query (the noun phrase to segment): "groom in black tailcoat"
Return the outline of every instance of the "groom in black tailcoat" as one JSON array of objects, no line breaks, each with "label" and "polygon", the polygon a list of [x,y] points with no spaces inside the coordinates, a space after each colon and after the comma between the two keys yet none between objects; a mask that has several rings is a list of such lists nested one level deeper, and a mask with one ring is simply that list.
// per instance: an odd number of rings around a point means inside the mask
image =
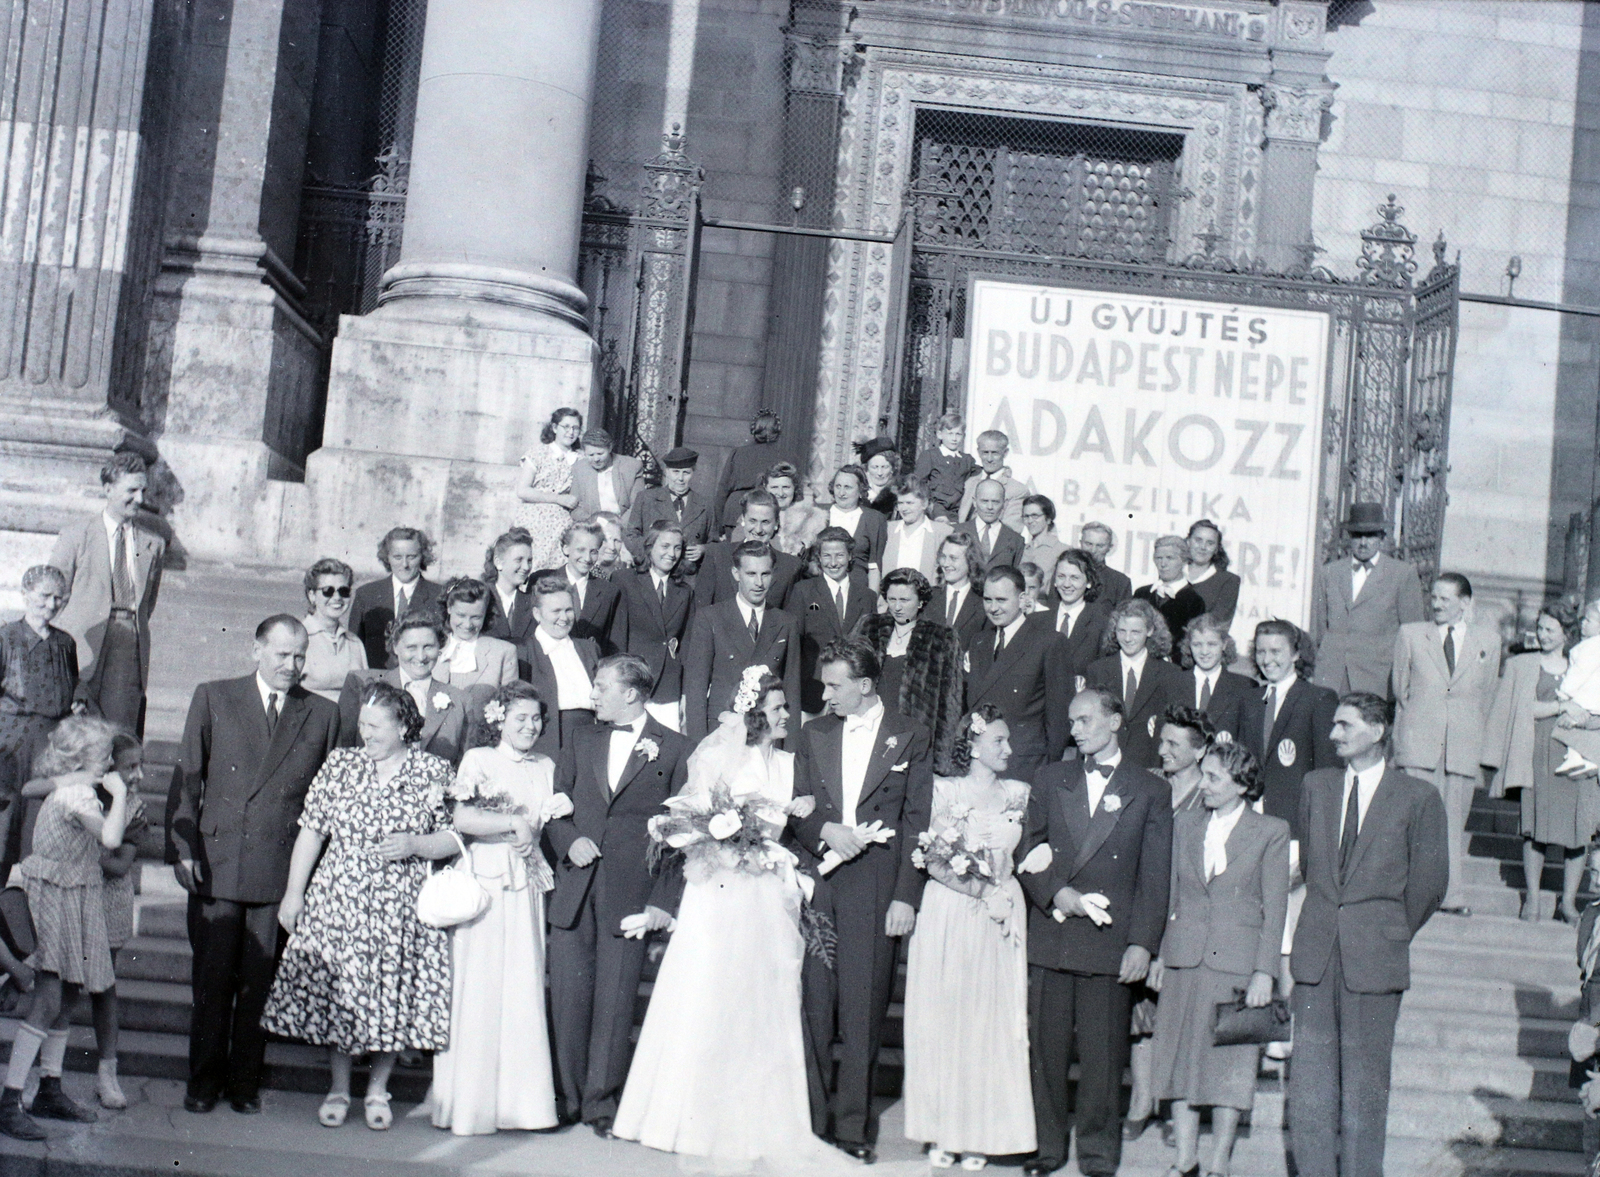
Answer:
[{"label": "groom in black tailcoat", "polygon": [[[929,825],[932,785],[929,732],[891,707],[876,692],[881,667],[870,644],[846,637],[828,643],[818,656],[817,669],[828,713],[801,729],[795,772],[795,795],[815,798],[814,811],[791,822],[800,853],[813,874],[820,874],[829,850],[842,861],[817,884],[815,904],[832,914],[837,935],[835,969],[824,977],[808,956],[804,991],[814,1130],[856,1159],[872,1163],[878,1122],[873,1109],[874,1072],[893,979],[898,938],[912,934],[925,878],[910,862],[917,838]],[[857,829],[875,822],[896,834],[882,843],[862,838]],[[835,1034],[842,1045],[836,1075],[828,1074]]]},{"label": "groom in black tailcoat", "polygon": [[685,783],[691,744],[645,712],[656,677],[642,658],[618,654],[599,662],[592,682],[596,723],[576,729],[560,754],[553,787],[571,798],[574,812],[545,826],[557,858],[555,887],[549,903],[549,975],[559,1114],[564,1123],[582,1119],[602,1137],[608,1137],[631,1059],[633,1017],[647,940],[623,936],[622,919],[644,914],[646,931],[655,933],[668,927],[683,888],[680,872],[653,875],[647,864],[648,822]]},{"label": "groom in black tailcoat", "polygon": [[1078,1166],[1081,1174],[1114,1174],[1120,1162],[1122,1135],[1119,1103],[1123,1071],[1129,1058],[1130,985],[1145,978],[1166,926],[1172,829],[1170,791],[1163,780],[1125,759],[1117,741],[1123,703],[1112,690],[1090,686],[1079,692],[1069,707],[1070,728],[1081,759],[1044,765],[1035,775],[1020,863],[1039,845],[1049,845],[1050,865],[1020,877],[1032,905],[1028,928],[1030,1045],[1038,1153],[1023,1166],[1029,1177],[1050,1173],[1064,1164],[1069,1151],[1068,1073],[1075,1054],[1080,1068],[1074,1104]]}]

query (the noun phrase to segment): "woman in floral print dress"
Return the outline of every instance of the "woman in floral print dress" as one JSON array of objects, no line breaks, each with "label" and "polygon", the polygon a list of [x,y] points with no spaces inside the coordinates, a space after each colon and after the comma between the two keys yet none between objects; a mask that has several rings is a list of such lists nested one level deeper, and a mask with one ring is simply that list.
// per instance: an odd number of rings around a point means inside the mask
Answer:
[{"label": "woman in floral print dress", "polygon": [[452,992],[449,933],[424,926],[416,916],[417,897],[428,872],[427,861],[458,854],[444,797],[453,775],[448,761],[412,748],[423,723],[408,693],[381,680],[365,686],[358,720],[364,748],[336,750],[330,755],[308,790],[278,921],[291,933],[261,1022],[269,1031],[331,1048],[332,1086],[318,1116],[324,1126],[339,1127],[349,1111],[352,1055],[374,1054],[364,1106],[368,1127],[382,1131],[392,1124],[387,1083],[398,1051],[444,1049],[448,1046]]}]

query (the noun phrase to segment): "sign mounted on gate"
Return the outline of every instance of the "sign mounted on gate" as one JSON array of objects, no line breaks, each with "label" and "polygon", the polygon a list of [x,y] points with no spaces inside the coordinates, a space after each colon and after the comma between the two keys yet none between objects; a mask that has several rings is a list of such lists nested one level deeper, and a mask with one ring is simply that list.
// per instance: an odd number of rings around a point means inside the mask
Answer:
[{"label": "sign mounted on gate", "polygon": [[1241,640],[1264,618],[1281,617],[1306,624],[1316,567],[1324,405],[1327,394],[1330,318],[1326,312],[1057,287],[974,277],[969,292],[967,391],[969,443],[987,429],[1008,435],[1012,476],[1056,502],[1058,535],[1075,544],[1082,524],[1092,520],[1113,526],[1119,539],[1109,562],[1129,575],[1136,586],[1156,579],[1150,548],[1158,536],[1184,533],[1195,519],[1209,518],[1221,527],[1232,570],[1243,580],[1233,632]]}]

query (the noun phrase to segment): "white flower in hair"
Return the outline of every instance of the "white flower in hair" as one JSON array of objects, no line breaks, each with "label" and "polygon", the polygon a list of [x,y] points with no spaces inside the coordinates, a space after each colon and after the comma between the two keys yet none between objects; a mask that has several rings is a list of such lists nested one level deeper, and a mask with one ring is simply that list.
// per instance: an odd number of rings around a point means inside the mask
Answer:
[{"label": "white flower in hair", "polygon": [[496,699],[488,702],[483,709],[483,717],[486,723],[492,726],[499,726],[504,722],[506,715],[506,707],[502,702]]},{"label": "white flower in hair", "polygon": [[764,663],[746,668],[741,677],[740,685],[733,700],[732,711],[743,716],[753,709],[759,701],[758,690],[760,681],[772,672]]},{"label": "white flower in hair", "polygon": [[987,728],[987,723],[983,717],[977,713],[971,714],[970,731],[971,735],[975,736],[979,736],[983,735]]}]

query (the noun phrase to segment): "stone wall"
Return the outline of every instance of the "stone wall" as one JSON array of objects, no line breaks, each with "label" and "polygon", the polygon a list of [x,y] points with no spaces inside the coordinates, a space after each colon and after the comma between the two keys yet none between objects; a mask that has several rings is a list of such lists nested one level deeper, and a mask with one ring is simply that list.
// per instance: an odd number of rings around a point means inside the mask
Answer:
[{"label": "stone wall", "polygon": [[[1358,230],[1373,220],[1373,207],[1392,191],[1407,209],[1403,219],[1426,245],[1442,228],[1461,262],[1463,291],[1505,295],[1507,258],[1520,255],[1522,268],[1514,294],[1530,299],[1600,304],[1600,284],[1594,281],[1600,237],[1574,229],[1573,210],[1600,206],[1600,176],[1574,130],[1594,113],[1578,99],[1594,58],[1592,5],[1545,0],[1377,0],[1329,35],[1329,77],[1339,86],[1325,126],[1315,191],[1314,230],[1327,262],[1341,272],[1359,252]],[[1567,515],[1588,506],[1593,465],[1596,377],[1587,324],[1550,313],[1463,303],[1455,376],[1443,564],[1482,581],[1496,593],[1532,597],[1563,580]]]}]

